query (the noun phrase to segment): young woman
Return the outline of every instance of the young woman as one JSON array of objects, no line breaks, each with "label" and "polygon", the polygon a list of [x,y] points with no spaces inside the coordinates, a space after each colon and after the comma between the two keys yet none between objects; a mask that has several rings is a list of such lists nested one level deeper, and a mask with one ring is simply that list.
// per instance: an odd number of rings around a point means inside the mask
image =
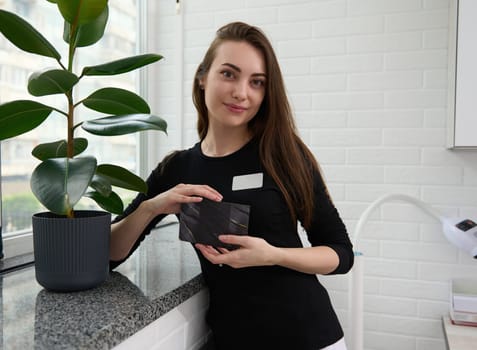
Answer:
[{"label": "young woman", "polygon": [[[220,28],[196,73],[193,86],[193,100],[198,112],[198,132],[200,141],[190,149],[174,152],[163,160],[148,178],[149,191],[146,195],[140,194],[112,225],[111,244],[111,267],[115,267],[127,258],[156,224],[168,214],[178,214],[182,203],[200,202],[204,198],[250,205],[249,236],[224,234],[219,237],[222,242],[239,246],[233,250],[199,244],[195,246],[210,295],[210,303],[207,320],[212,332],[216,350],[287,349],[296,350],[346,349],[343,332],[326,291],[317,278],[316,274],[338,274],[348,272],[353,264],[353,250],[345,226],[332,202],[314,157],[298,136],[286,94],[281,72],[271,44],[259,28],[235,21]],[[297,231],[298,222],[304,227],[311,247],[303,247]],[[249,185],[236,186],[237,179],[245,175]]]}]

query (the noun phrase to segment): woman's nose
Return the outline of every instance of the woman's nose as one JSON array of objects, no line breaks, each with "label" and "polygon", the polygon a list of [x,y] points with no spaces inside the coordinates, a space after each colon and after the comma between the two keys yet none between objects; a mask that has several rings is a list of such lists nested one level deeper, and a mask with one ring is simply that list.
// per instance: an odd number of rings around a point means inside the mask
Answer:
[{"label": "woman's nose", "polygon": [[247,86],[246,82],[240,81],[239,81],[235,84],[234,89],[232,95],[232,97],[236,99],[241,100],[245,99],[247,95]]}]

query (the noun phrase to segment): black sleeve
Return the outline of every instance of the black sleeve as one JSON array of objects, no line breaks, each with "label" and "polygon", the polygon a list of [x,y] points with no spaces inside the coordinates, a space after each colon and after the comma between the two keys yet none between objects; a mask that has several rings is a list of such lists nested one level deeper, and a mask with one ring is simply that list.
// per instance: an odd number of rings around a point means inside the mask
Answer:
[{"label": "black sleeve", "polygon": [[333,249],[337,254],[339,258],[339,264],[336,269],[328,274],[343,274],[348,272],[354,264],[354,257],[353,248],[344,223],[341,218],[328,193],[326,187],[320,174],[316,174],[314,184],[314,193],[315,199],[314,206],[314,214],[311,226],[307,232],[308,240],[312,246],[327,246]]},{"label": "black sleeve", "polygon": [[[169,162],[173,156],[178,153],[173,153],[162,161],[150,174],[146,181],[148,188],[147,193],[139,193],[131,203],[126,208],[123,213],[115,218],[112,223],[118,222],[136,210],[143,201],[150,199],[174,186],[176,184],[171,181],[171,178],[166,170],[166,162],[169,168]],[[112,270],[128,259],[154,227],[167,215],[162,214],[155,217],[146,227],[136,241],[128,254],[124,259],[117,261],[110,260],[110,270]]]}]

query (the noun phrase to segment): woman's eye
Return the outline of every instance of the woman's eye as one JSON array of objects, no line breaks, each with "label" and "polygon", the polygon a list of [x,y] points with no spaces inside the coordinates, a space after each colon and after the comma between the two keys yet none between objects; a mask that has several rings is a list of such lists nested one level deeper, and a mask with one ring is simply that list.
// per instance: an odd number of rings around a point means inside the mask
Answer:
[{"label": "woman's eye", "polygon": [[233,78],[234,76],[234,74],[232,72],[228,71],[222,71],[221,73],[223,77],[228,78]]},{"label": "woman's eye", "polygon": [[265,81],[261,79],[254,79],[255,80],[252,80],[251,84],[254,88],[255,87],[259,88],[265,86]]}]

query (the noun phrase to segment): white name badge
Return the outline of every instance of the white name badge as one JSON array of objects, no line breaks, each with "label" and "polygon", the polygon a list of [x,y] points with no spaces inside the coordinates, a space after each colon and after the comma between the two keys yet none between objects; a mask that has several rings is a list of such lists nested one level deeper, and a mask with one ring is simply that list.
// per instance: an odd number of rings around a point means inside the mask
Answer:
[{"label": "white name badge", "polygon": [[251,174],[236,176],[233,177],[232,190],[232,191],[236,191],[249,189],[260,188],[263,186],[263,173],[253,173],[255,174]]}]

